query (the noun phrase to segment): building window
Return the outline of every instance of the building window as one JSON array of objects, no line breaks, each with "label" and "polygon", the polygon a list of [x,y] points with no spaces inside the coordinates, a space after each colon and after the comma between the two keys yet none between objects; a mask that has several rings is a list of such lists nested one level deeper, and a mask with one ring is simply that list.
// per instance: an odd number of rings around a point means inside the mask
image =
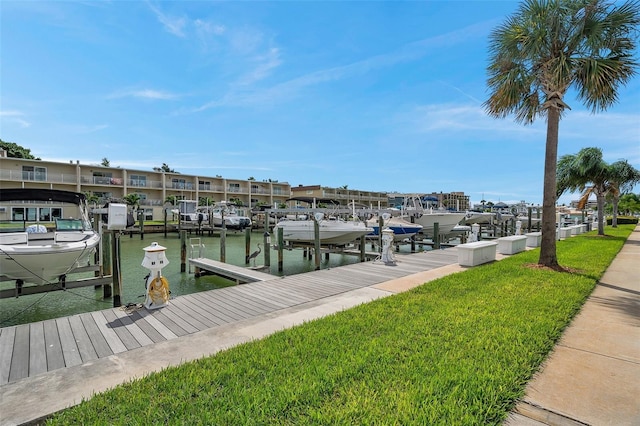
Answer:
[{"label": "building window", "polygon": [[184,179],[173,178],[172,181],[172,188],[175,189],[187,189],[186,186],[186,180]]},{"label": "building window", "polygon": [[199,189],[204,190],[211,190],[211,182],[209,181],[199,181]]},{"label": "building window", "polygon": [[108,172],[93,172],[93,183],[96,184],[107,185],[111,184],[112,173]]},{"label": "building window", "polygon": [[47,172],[46,168],[42,167],[32,166],[22,166],[22,180],[39,181],[46,181],[47,176]]},{"label": "building window", "polygon": [[146,187],[147,185],[147,177],[143,175],[130,175],[130,184],[131,186],[142,187]]},{"label": "building window", "polygon": [[240,184],[236,183],[229,183],[229,186],[228,191],[231,192],[240,192]]}]

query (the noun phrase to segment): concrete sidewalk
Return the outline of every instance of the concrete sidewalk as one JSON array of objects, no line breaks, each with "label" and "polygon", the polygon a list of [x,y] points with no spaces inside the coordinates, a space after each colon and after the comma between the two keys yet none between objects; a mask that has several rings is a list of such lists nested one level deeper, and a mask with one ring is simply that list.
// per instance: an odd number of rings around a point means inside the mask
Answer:
[{"label": "concrete sidewalk", "polygon": [[593,293],[565,332],[541,370],[527,386],[525,396],[510,415],[504,425],[513,426],[558,425],[636,425],[640,425],[640,225],[630,236],[620,252],[606,271]]}]

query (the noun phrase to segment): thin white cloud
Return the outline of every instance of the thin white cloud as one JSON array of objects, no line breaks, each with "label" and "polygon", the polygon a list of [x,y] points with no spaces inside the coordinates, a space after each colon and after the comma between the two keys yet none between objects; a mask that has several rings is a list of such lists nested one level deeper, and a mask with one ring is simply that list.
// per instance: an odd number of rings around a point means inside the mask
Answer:
[{"label": "thin white cloud", "polygon": [[186,37],[184,30],[187,23],[186,18],[182,17],[178,18],[169,16],[164,13],[150,2],[147,2],[149,8],[153,11],[157,18],[160,23],[164,26],[165,30],[172,34],[182,38]]},{"label": "thin white cloud", "polygon": [[[266,89],[256,90],[252,92],[231,90],[221,97],[189,110],[189,112],[200,112],[212,108],[222,106],[241,106],[279,102],[295,96],[304,88],[332,81],[336,81],[359,76],[376,69],[391,67],[398,63],[407,62],[422,58],[434,49],[453,46],[469,39],[473,39],[487,32],[487,23],[473,25],[441,35],[409,43],[394,51],[374,56],[348,64],[315,71],[281,83]],[[246,45],[252,45],[247,40]]]},{"label": "thin white cloud", "polygon": [[165,91],[156,90],[152,89],[124,89],[112,93],[107,96],[108,99],[113,99],[129,97],[146,99],[155,100],[170,100],[174,99],[179,98],[179,95],[175,94]]},{"label": "thin white cloud", "polygon": [[18,125],[23,128],[31,127],[31,123],[24,119],[24,113],[17,111],[0,111],[0,116],[8,122],[19,124]]}]

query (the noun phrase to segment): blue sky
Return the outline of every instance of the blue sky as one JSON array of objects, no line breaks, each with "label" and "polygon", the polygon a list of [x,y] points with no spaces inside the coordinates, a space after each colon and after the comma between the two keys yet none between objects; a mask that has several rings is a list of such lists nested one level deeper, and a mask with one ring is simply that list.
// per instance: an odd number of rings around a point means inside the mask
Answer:
[{"label": "blue sky", "polygon": [[[46,160],[98,164],[105,156],[113,166],[146,171],[165,163],[180,173],[241,179],[273,180],[298,185],[344,186],[360,190],[409,192],[464,191],[472,200],[541,203],[546,125],[542,119],[530,126],[487,117],[481,105],[489,96],[486,79],[488,33],[519,7],[516,1],[343,2],[339,1],[218,2],[206,1],[44,1],[1,1],[0,6],[0,139],[30,148],[33,155]],[[594,116],[573,97],[565,99],[572,108],[560,123],[559,155],[574,154],[586,146],[601,147],[606,161],[627,160],[640,169],[640,76],[620,91],[618,105]],[[577,198],[567,193],[560,203]]]}]

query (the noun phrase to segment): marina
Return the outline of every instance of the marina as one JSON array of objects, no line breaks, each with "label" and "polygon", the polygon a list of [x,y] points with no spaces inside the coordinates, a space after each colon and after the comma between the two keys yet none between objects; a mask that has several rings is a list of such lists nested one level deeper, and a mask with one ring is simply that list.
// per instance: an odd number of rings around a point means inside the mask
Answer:
[{"label": "marina", "polygon": [[402,255],[393,266],[377,261],[351,264],[282,277],[274,276],[270,279],[174,297],[166,307],[154,310],[145,309],[141,304],[129,305],[1,328],[0,333],[0,386],[45,372],[87,364],[95,360],[240,321],[341,294],[349,291],[457,263],[457,249],[448,249]]}]

